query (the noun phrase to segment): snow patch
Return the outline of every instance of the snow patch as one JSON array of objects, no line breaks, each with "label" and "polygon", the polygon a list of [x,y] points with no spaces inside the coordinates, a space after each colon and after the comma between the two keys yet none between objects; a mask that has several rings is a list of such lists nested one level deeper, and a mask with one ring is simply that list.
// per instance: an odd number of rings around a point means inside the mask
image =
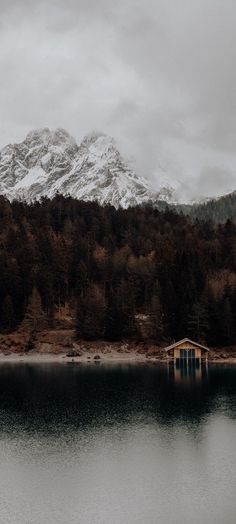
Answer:
[{"label": "snow patch", "polygon": [[46,172],[40,167],[37,166],[30,169],[25,177],[18,182],[16,183],[14,188],[15,190],[29,188],[33,185],[35,184],[39,184],[45,182],[46,179],[47,181],[48,176]]}]

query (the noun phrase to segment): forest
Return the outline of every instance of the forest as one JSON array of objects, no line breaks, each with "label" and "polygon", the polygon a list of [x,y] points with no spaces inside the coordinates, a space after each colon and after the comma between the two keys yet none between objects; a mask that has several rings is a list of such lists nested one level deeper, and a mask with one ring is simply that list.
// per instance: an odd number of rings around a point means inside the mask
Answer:
[{"label": "forest", "polygon": [[154,206],[161,211],[161,210],[165,210],[166,207],[173,210],[186,215],[194,222],[196,219],[203,220],[208,220],[212,221],[217,224],[226,222],[228,219],[236,223],[236,191],[233,192],[228,194],[217,198],[208,199],[204,202],[200,202],[191,204],[167,204],[166,202],[158,200],[154,202]]},{"label": "forest", "polygon": [[184,211],[182,212],[191,216],[192,220],[196,220],[197,218],[201,220],[211,220],[216,223],[223,223],[229,219],[235,222],[236,220],[236,191],[221,197],[214,199],[207,200],[206,202],[191,205],[187,205],[177,206],[179,210]]},{"label": "forest", "polygon": [[188,217],[168,209],[160,211],[149,205],[121,210],[110,206],[102,207],[95,203],[80,202],[72,198],[57,195],[53,200],[46,199],[29,205],[18,201],[11,202],[0,196],[0,333],[10,333],[19,329],[41,330],[55,326],[56,311],[63,306],[70,306],[78,339],[119,341],[124,340],[149,340],[161,345],[187,336],[215,347],[236,345],[236,225],[228,219],[223,225],[197,219],[193,222]]}]

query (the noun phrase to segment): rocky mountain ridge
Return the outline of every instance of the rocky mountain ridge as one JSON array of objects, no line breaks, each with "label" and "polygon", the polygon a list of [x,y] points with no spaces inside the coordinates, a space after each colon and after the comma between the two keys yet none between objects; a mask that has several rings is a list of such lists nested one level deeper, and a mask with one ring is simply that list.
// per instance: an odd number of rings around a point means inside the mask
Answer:
[{"label": "rocky mountain ridge", "polygon": [[180,204],[182,191],[180,182],[176,180],[173,185],[169,183],[168,173],[159,165],[156,177],[156,189],[146,178],[137,175],[134,169],[121,155],[113,138],[101,133],[89,133],[79,144],[66,130],[59,128],[53,131],[49,127],[31,131],[21,143],[7,145],[0,152],[0,193],[11,201],[15,199],[24,200],[28,203],[43,197],[53,198],[57,193],[72,196],[78,200],[91,201],[97,201],[100,205],[110,204],[117,208],[125,208],[150,202],[160,209],[170,206],[177,210],[197,218],[211,218],[215,221],[230,218],[235,219],[236,199],[236,192],[217,198],[207,199],[189,204]]},{"label": "rocky mountain ridge", "polygon": [[92,133],[86,136],[79,145],[64,129],[58,129],[54,131],[46,128],[30,132],[22,143],[5,146],[0,153],[0,194],[5,195],[9,200],[18,199],[23,199],[29,202],[46,196],[52,198],[57,192],[66,195],[70,195],[78,199],[89,200],[96,200],[101,204],[111,204],[117,207],[127,207],[158,199],[163,199],[161,192],[155,192],[148,180],[137,175],[119,153],[114,140],[110,137],[102,134]]}]

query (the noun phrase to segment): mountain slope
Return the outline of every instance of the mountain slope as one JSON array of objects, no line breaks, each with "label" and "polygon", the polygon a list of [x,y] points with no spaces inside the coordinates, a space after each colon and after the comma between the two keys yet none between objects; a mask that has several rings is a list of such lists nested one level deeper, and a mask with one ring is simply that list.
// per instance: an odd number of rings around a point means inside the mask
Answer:
[{"label": "mountain slope", "polygon": [[32,193],[37,195],[37,191],[47,182],[50,183],[50,177],[53,173],[54,180],[72,168],[73,158],[77,151],[78,147],[74,139],[65,131],[59,129],[53,132],[46,128],[45,129],[34,131],[28,134],[25,140],[19,144],[9,145],[2,149],[0,156],[0,192],[11,198],[25,196],[29,201]]},{"label": "mountain slope", "polygon": [[73,138],[63,129],[58,129],[54,132],[46,128],[30,132],[22,143],[7,146],[0,152],[0,194],[4,195],[11,200],[15,198],[30,201],[46,196],[52,198],[57,192],[85,200],[96,200],[101,204],[111,204],[117,207],[127,207],[155,199],[158,197],[148,181],[142,177],[138,177],[121,156],[116,147],[113,139],[105,135],[93,133],[85,137],[79,147]]},{"label": "mountain slope", "polygon": [[160,210],[170,207],[175,210],[189,215],[194,219],[210,219],[216,222],[223,222],[228,219],[236,220],[236,191],[226,196],[199,203],[184,205],[177,204],[181,199],[181,184],[177,180],[174,187],[170,186],[167,174],[160,165],[156,183],[158,188],[154,190],[149,181],[142,177],[138,176],[120,154],[113,139],[103,134],[93,133],[86,136],[79,145],[69,133],[63,129],[52,131],[47,128],[43,128],[29,133],[23,142],[16,144],[11,144],[3,148],[0,152],[0,193],[10,200],[17,199],[22,199],[28,202],[45,197],[53,198],[56,193],[72,196],[80,200],[90,201],[97,200],[101,205],[110,204],[117,208],[121,207],[125,208],[150,202]]}]

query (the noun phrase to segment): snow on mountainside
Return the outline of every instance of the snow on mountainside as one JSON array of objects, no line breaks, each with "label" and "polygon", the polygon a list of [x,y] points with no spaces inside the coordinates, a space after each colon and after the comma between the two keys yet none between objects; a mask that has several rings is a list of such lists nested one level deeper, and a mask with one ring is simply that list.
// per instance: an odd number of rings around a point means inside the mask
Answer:
[{"label": "snow on mountainside", "polygon": [[6,146],[0,153],[0,193],[6,195],[9,199],[18,198],[24,198],[29,201],[46,194],[45,189],[50,187],[51,183],[55,181],[72,168],[73,164],[73,159],[77,151],[78,147],[74,139],[65,131],[59,129],[53,132],[46,128],[44,129],[30,132],[22,143]]},{"label": "snow on mountainside", "polygon": [[125,208],[131,205],[139,204],[157,198],[157,194],[146,179],[137,176],[122,157],[116,147],[113,139],[105,135],[93,133],[85,137],[79,147],[73,138],[63,129],[58,129],[54,132],[46,128],[30,132],[22,143],[6,146],[0,153],[0,193],[11,199],[24,199],[29,202],[44,196],[53,197],[57,192],[85,200],[96,200],[102,204],[109,203],[117,207],[121,206]]},{"label": "snow on mountainside", "polygon": [[156,174],[157,186],[156,190],[158,194],[158,200],[164,201],[169,204],[175,204],[179,203],[179,193],[181,193],[181,183],[177,180],[176,180],[170,184],[169,178],[164,168],[160,165],[158,167],[158,173]]},{"label": "snow on mountainside", "polygon": [[144,178],[137,175],[123,158],[117,149],[114,140],[110,137],[102,134],[92,133],[84,138],[80,145],[64,129],[58,129],[54,131],[45,128],[30,132],[22,143],[5,146],[0,153],[0,193],[11,199],[23,199],[29,202],[44,196],[51,198],[58,192],[66,195],[70,195],[78,199],[89,200],[96,200],[101,204],[109,203],[117,207],[126,207],[149,201],[163,200],[169,202],[175,201],[175,188],[171,187],[166,179],[158,191],[153,189],[150,183]]},{"label": "snow on mountainside", "polygon": [[74,166],[71,171],[60,180],[60,193],[75,195],[78,199],[89,200],[96,200],[103,204],[109,203],[117,207],[121,206],[125,208],[131,205],[140,204],[145,201],[152,199],[154,192],[147,180],[136,175],[130,168],[121,156],[116,147],[113,139],[105,135],[90,134],[84,139],[78,148],[78,152],[76,156]]},{"label": "snow on mountainside", "polygon": [[[151,201],[158,207],[163,208],[164,203],[178,206],[185,205],[185,196],[189,194],[189,187],[177,180],[170,184],[169,173],[160,164],[157,168],[155,179],[156,190],[152,187],[151,182],[142,177],[137,175],[131,165],[120,155],[114,140],[110,137],[101,133],[92,133],[86,136],[79,146],[69,133],[63,129],[52,131],[47,128],[31,131],[22,142],[17,144],[9,144],[0,151],[0,194],[5,195],[9,200],[20,199],[30,202],[45,196],[51,198],[57,193],[88,201],[95,200],[102,204],[111,204],[117,207],[127,207]],[[213,200],[213,198],[199,198],[188,203],[192,206],[197,206]]]}]

